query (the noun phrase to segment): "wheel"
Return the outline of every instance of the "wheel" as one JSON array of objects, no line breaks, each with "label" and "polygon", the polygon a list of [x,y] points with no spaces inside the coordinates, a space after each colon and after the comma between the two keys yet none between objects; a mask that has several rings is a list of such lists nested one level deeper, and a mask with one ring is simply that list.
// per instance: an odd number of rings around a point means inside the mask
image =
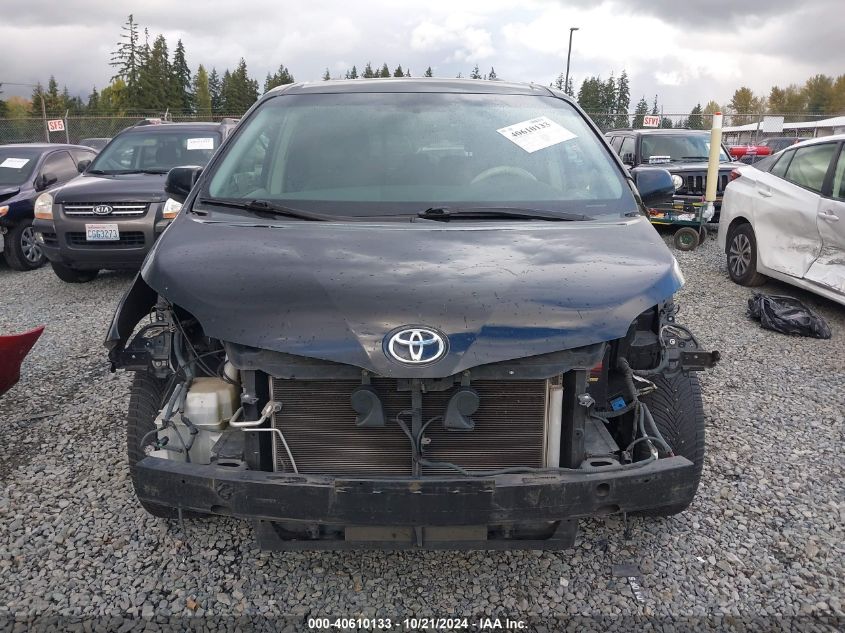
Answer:
[{"label": "wheel", "polygon": [[[136,372],[132,383],[127,418],[127,453],[130,475],[136,495],[138,491],[136,464],[146,456],[145,450],[140,444],[146,435],[155,428],[154,420],[158,414],[164,390],[166,386],[166,381],[160,380],[146,372]],[[162,518],[178,518],[178,512],[176,508],[146,502],[138,499],[141,506],[151,515]],[[184,518],[202,516],[192,512],[183,512]],[[154,435],[147,438],[147,445],[152,442]]]},{"label": "wheel", "polygon": [[757,251],[756,238],[752,226],[746,222],[734,227],[730,232],[727,238],[727,265],[729,276],[735,283],[745,286],[758,286],[764,284],[768,278],[757,272]]},{"label": "wheel", "polygon": [[680,227],[675,233],[673,238],[675,249],[682,251],[691,251],[695,249],[699,242],[699,232],[695,229],[691,227]]},{"label": "wheel", "polygon": [[657,391],[648,394],[641,399],[648,407],[657,427],[664,439],[672,448],[675,454],[685,457],[693,463],[694,468],[690,476],[692,487],[688,498],[674,505],[659,507],[638,513],[647,516],[671,516],[685,510],[693,500],[699,484],[703,467],[705,448],[705,425],[700,386],[697,375],[691,372],[686,375],[679,372],[669,376],[662,374],[650,378],[658,387]]},{"label": "wheel", "polygon": [[32,226],[32,219],[23,221],[11,228],[6,236],[6,246],[4,253],[6,261],[10,268],[20,271],[29,271],[40,267],[47,261],[43,251],[35,238],[35,232]]},{"label": "wheel", "polygon": [[51,263],[51,267],[58,278],[68,283],[86,283],[91,281],[97,277],[99,270],[79,270],[57,263]]}]

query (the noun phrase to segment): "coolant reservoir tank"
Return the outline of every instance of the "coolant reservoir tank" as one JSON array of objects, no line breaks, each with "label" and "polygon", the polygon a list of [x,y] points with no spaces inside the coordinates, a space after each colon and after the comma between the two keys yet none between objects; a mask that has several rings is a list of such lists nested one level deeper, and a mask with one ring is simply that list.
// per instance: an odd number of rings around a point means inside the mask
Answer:
[{"label": "coolant reservoir tank", "polygon": [[224,429],[229,418],[233,415],[238,394],[237,387],[218,378],[208,377],[200,377],[193,380],[187,395],[184,407],[184,414],[199,430],[219,431]]}]

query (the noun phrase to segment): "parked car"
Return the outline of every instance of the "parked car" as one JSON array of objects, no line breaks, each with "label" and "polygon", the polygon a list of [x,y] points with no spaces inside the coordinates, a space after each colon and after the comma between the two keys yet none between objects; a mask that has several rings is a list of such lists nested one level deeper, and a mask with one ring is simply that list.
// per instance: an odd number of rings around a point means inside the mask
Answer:
[{"label": "parked car", "polygon": [[96,155],[90,148],[73,145],[37,143],[0,145],[0,249],[8,265],[15,270],[24,271],[40,267],[46,260],[41,247],[37,242],[32,226],[34,202],[41,193],[50,191],[78,176],[78,165]]},{"label": "parked car", "polygon": [[[658,165],[668,170],[672,175],[675,191],[674,199],[650,209],[651,213],[657,216],[668,211],[677,210],[679,206],[687,213],[697,213],[694,204],[701,201],[706,191],[710,136],[708,131],[684,129],[622,129],[606,132],[606,137],[623,162],[634,171],[643,167]],[[742,163],[732,161],[727,149],[723,146],[720,153],[720,166],[713,222],[718,221],[722,196],[732,170]]]},{"label": "parked car", "polygon": [[732,146],[729,151],[732,157],[745,164],[752,164],[764,157],[780,151],[790,146],[808,139],[808,137],[770,137],[757,144],[742,145]]},{"label": "parked car", "polygon": [[127,421],[129,468],[140,504],[156,516],[206,512],[255,520],[261,547],[571,547],[580,517],[623,511],[667,515],[683,511],[695,496],[704,457],[704,419],[696,371],[716,361],[677,320],[672,296],[684,283],[677,263],[643,211],[675,193],[670,174],[659,167],[628,174],[585,113],[568,96],[539,86],[497,82],[400,79],[292,84],[264,94],[205,169],[185,167],[170,170],[165,191],[184,205],[119,305],[106,340],[113,366],[135,372]]},{"label": "parked car", "polygon": [[845,148],[845,133],[803,142],[750,166],[744,166],[736,170],[726,191],[718,236],[720,246],[726,254],[729,274],[734,283],[749,286],[760,285],[771,277],[805,289],[845,305]]},{"label": "parked car", "polygon": [[181,165],[204,166],[234,125],[230,123],[165,123],[154,125],[145,122],[120,133],[94,158],[81,177],[55,191],[41,195],[36,201],[34,226],[39,245],[50,261],[55,274],[64,281],[74,283],[92,281],[101,269],[137,269],[157,238],[179,211],[182,205],[164,194],[165,176],[171,168]]},{"label": "parked car", "polygon": [[24,333],[11,335],[0,335],[0,397],[17,383],[20,377],[20,369],[22,362],[43,332],[45,326],[40,326]]},{"label": "parked car", "polygon": [[104,137],[100,138],[88,138],[82,139],[78,144],[89,147],[93,149],[98,152],[102,150],[108,143],[112,139],[109,137]]}]

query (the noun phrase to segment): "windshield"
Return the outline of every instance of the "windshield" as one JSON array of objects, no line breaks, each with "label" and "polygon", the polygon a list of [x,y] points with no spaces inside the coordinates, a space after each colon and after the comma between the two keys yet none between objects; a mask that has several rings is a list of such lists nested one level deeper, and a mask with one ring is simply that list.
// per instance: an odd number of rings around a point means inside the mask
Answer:
[{"label": "windshield", "polygon": [[4,147],[0,146],[0,186],[16,186],[24,184],[31,176],[40,155],[39,151],[27,148],[11,147]]},{"label": "windshield", "polygon": [[414,213],[433,207],[459,208],[490,207],[528,208],[595,215],[628,213],[636,208],[630,188],[597,135],[570,104],[554,97],[481,94],[401,93],[347,93],[339,94],[283,95],[267,100],[241,127],[216,166],[203,197],[243,200],[266,200],[300,209],[341,216],[367,216]]},{"label": "windshield", "polygon": [[[710,137],[705,134],[690,134],[643,136],[641,142],[642,163],[654,163],[664,159],[675,161],[705,161],[709,158],[710,144]],[[728,162],[730,158],[725,150],[721,147],[719,158],[720,162]]]},{"label": "windshield", "polygon": [[159,129],[155,131],[133,132],[118,136],[102,150],[94,160],[89,171],[96,173],[123,173],[142,172],[165,173],[174,167],[191,165],[204,166],[208,161],[219,144],[220,138],[217,132],[199,130],[163,130]]}]

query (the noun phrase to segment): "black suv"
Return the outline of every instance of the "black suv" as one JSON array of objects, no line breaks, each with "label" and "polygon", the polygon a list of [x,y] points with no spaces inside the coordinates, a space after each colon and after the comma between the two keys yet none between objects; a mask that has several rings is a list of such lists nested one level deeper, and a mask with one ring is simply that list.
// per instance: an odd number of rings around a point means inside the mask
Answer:
[{"label": "black suv", "polygon": [[96,155],[90,147],[62,144],[34,143],[0,145],[0,250],[11,268],[22,271],[35,269],[43,265],[46,260],[41,247],[36,240],[33,228],[33,208],[36,198],[44,192],[52,190],[78,176],[80,164],[85,165]]},{"label": "black suv", "polygon": [[[630,167],[633,173],[641,167],[662,167],[672,174],[675,196],[668,208],[682,203],[685,207],[703,199],[706,189],[710,134],[707,130],[676,129],[621,129],[608,131],[605,136],[624,164]],[[729,180],[731,171],[743,164],[732,160],[724,145],[720,154],[720,167],[715,206],[716,215],[710,220],[717,223],[723,194]],[[658,211],[663,209],[658,205]]]},{"label": "black suv", "polygon": [[118,134],[89,164],[81,177],[55,191],[43,194],[36,200],[34,226],[39,243],[58,277],[67,282],[85,282],[94,279],[100,269],[137,269],[158,236],[179,212],[181,204],[167,197],[163,189],[167,171],[176,166],[204,166],[236,123],[231,119],[219,123],[174,123],[152,124],[145,121]]},{"label": "black suv", "polygon": [[136,372],[127,417],[129,470],[139,500],[154,516],[181,516],[184,512],[230,515],[255,521],[263,548],[389,547],[569,547],[574,542],[578,517],[637,511],[666,516],[684,510],[696,493],[704,457],[704,416],[696,371],[716,361],[677,320],[672,296],[684,283],[677,263],[642,211],[674,193],[666,169],[638,169],[635,184],[585,113],[565,95],[545,87],[501,82],[394,79],[289,84],[264,94],[204,170],[176,167],[167,176],[166,192],[185,205],[149,256],[118,308],[106,340],[113,366]]}]

